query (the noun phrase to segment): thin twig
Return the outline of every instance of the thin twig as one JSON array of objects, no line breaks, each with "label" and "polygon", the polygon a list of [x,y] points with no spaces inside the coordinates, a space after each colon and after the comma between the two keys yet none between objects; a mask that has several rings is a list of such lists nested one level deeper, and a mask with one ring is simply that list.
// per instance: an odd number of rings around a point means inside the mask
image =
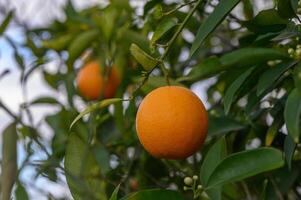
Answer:
[{"label": "thin twig", "polygon": [[181,4],[175,8],[163,14],[165,16],[167,16],[175,12],[183,7],[190,5],[196,2],[197,2],[197,0],[193,0],[193,1],[186,3]]},{"label": "thin twig", "polygon": [[[185,18],[178,28],[176,32],[171,39],[167,42],[165,51],[164,52],[160,57],[158,60],[160,62],[157,64],[161,65],[162,72],[164,73],[164,71],[169,72],[168,71],[163,65],[163,68],[161,64],[162,64],[165,58],[168,54],[172,45],[180,34],[191,17],[193,15],[197,8],[203,0],[198,0],[192,9]],[[146,73],[144,78],[141,83],[136,89],[133,93],[131,98],[132,100],[135,95],[143,86],[147,81],[149,77],[149,76],[153,71],[154,69],[158,67],[158,65],[156,65],[150,70]],[[167,76],[167,81],[168,79],[168,74],[167,72],[166,78]],[[169,83],[169,81],[166,82]]]},{"label": "thin twig", "polygon": [[11,116],[14,120],[19,122],[20,120],[12,111],[8,109],[6,105],[4,105],[4,104],[0,99],[0,108],[2,108],[7,114]]}]

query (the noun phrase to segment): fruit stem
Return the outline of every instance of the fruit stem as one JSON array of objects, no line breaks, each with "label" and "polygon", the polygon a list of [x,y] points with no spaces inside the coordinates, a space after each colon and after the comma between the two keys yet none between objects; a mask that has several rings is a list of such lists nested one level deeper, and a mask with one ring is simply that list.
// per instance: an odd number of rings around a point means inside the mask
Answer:
[{"label": "fruit stem", "polygon": [[169,76],[169,75],[168,71],[164,65],[164,64],[162,61],[160,64],[161,71],[162,70],[167,84],[170,85]]}]

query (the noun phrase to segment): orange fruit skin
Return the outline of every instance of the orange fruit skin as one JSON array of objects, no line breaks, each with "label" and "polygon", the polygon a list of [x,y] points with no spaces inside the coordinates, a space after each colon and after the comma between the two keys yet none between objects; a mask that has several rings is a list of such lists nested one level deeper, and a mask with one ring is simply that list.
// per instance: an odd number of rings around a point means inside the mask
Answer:
[{"label": "orange fruit skin", "polygon": [[101,97],[108,98],[112,98],[115,94],[118,87],[120,83],[120,78],[118,73],[115,67],[111,67],[110,74],[106,80],[97,61],[92,61],[88,63],[78,72],[77,79],[76,78],[78,88],[82,96],[89,100],[96,100]]},{"label": "orange fruit skin", "polygon": [[200,99],[192,92],[184,87],[174,86],[165,86],[156,89],[151,92],[144,98],[139,107],[136,117],[136,128],[139,139],[145,149],[152,155],[157,158],[178,159],[183,159],[195,153],[201,146],[204,142],[207,134],[208,126],[208,117],[206,109]]}]

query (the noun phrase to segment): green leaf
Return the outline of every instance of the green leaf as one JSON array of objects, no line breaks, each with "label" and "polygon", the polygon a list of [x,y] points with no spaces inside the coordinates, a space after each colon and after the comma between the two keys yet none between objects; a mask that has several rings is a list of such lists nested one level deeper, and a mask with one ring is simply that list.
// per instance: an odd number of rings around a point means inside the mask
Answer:
[{"label": "green leaf", "polygon": [[292,62],[283,62],[276,65],[272,67],[266,71],[260,76],[257,87],[257,96],[260,96],[265,91],[271,87],[273,86],[275,81],[280,78],[281,75],[285,72],[291,67],[295,65],[297,63],[294,61],[290,61]]},{"label": "green leaf", "polygon": [[122,200],[155,200],[153,199],[160,200],[164,200],[168,199],[177,200],[184,200],[184,199],[179,192],[169,190],[157,189],[150,189],[148,190],[143,190],[131,194],[126,197],[122,198]]},{"label": "green leaf", "polygon": [[23,56],[19,54],[17,50],[14,51],[14,56],[16,63],[17,61],[18,67],[22,70],[26,69],[25,68],[24,60]]},{"label": "green leaf", "polygon": [[43,71],[44,80],[46,81],[48,85],[52,87],[52,88],[57,90],[60,83],[60,80],[61,82],[63,78],[61,74],[51,74],[45,71]]},{"label": "green leaf", "polygon": [[131,53],[137,61],[137,62],[141,64],[146,71],[148,71],[154,68],[158,63],[158,61],[154,58],[149,55],[145,52],[139,47],[135,44],[131,44],[130,49]]},{"label": "green leaf", "polygon": [[291,164],[293,157],[295,151],[296,145],[293,140],[291,136],[289,135],[288,134],[285,138],[284,143],[284,152],[286,161],[289,169],[291,169]]},{"label": "green leaf", "polygon": [[298,93],[297,89],[295,89],[291,91],[286,102],[284,113],[284,117],[288,132],[288,133],[292,138],[295,143],[298,143],[299,141],[300,132],[299,127],[300,118],[301,110],[301,94]]},{"label": "green leaf", "polygon": [[[224,137],[223,137],[217,141],[209,150],[204,159],[201,169],[200,173],[200,177],[201,183],[205,186],[207,186],[207,183],[211,174],[216,167],[226,155],[226,142]],[[212,200],[220,200],[222,199],[221,195],[222,189],[221,187],[215,187],[217,188],[213,188],[206,191],[209,196]]]},{"label": "green leaf", "polygon": [[42,41],[42,47],[50,49],[53,49],[57,51],[61,51],[67,49],[67,48],[71,42],[73,40],[74,36],[73,34],[64,34],[64,35],[53,38],[46,41],[47,40]]},{"label": "green leaf", "polygon": [[193,67],[191,71],[189,72],[188,76],[184,77],[178,79],[179,82],[184,81],[194,81],[199,79],[206,78],[212,75],[221,71],[222,67],[222,65],[218,57],[211,57],[204,60],[199,64],[198,65]]},{"label": "green leaf", "polygon": [[221,135],[228,133],[232,131],[237,131],[246,128],[246,126],[237,121],[234,120],[234,119],[227,117],[209,117],[209,121],[208,136],[212,136]]},{"label": "green leaf", "polygon": [[278,8],[277,10],[280,16],[284,18],[291,18],[296,16],[292,7],[292,5],[290,1],[291,0],[277,0],[277,8]]},{"label": "green leaf", "polygon": [[233,102],[236,101],[236,95],[238,91],[247,78],[249,77],[254,69],[254,67],[249,69],[240,75],[229,87],[226,91],[225,93],[224,100],[225,113],[228,114],[230,110],[230,108]]},{"label": "green leaf", "polygon": [[290,3],[295,13],[297,13],[298,4],[299,0],[290,0]]},{"label": "green leaf", "polygon": [[288,58],[286,53],[281,52],[281,51],[269,48],[243,48],[236,50],[226,54],[219,58],[213,57],[206,59],[198,65],[194,66],[190,73],[185,77],[178,79],[178,81],[194,81],[202,79],[207,78],[216,74],[224,71],[230,69],[249,67],[259,64],[264,63],[270,60],[280,60]]},{"label": "green leaf", "polygon": [[119,30],[117,30],[117,39],[120,43],[125,45],[127,49],[128,49],[131,44],[133,43],[137,44],[140,48],[144,50],[145,52],[150,53],[149,48],[149,42],[147,38],[143,35],[135,31],[123,28]]},{"label": "green leaf", "polygon": [[162,3],[163,0],[151,0],[147,2],[144,7],[143,17],[145,17],[149,12],[149,11],[153,9],[157,4]]},{"label": "green leaf", "polygon": [[173,18],[167,18],[169,19],[165,19],[159,24],[154,32],[154,33],[151,39],[151,44],[154,45],[154,43],[155,43],[163,36],[169,31],[177,25],[177,20]]},{"label": "green leaf", "polygon": [[253,18],[254,13],[253,8],[253,6],[251,0],[245,0],[241,3],[243,3],[243,9],[245,18],[249,20],[249,19]]},{"label": "green leaf", "polygon": [[220,60],[222,64],[222,69],[225,70],[232,66],[241,67],[249,67],[258,64],[264,63],[270,60],[284,59],[288,58],[286,53],[284,53],[278,50],[270,48],[243,48],[224,55],[220,58]]},{"label": "green leaf", "polygon": [[299,36],[300,38],[301,34],[300,31],[300,27],[293,23],[288,23],[287,27],[279,33],[278,32],[278,36],[277,36],[271,40],[274,41],[279,41],[292,38],[293,37]]},{"label": "green leaf", "polygon": [[50,97],[44,96],[46,97],[40,97],[30,102],[30,105],[43,104],[59,104],[60,106],[60,102],[58,102],[55,98],[51,97]]},{"label": "green leaf", "polygon": [[50,60],[42,58],[39,58],[37,59],[32,63],[30,67],[24,74],[21,78],[21,83],[24,84],[25,84],[28,79],[33,72],[37,69],[40,69],[38,68],[42,66],[41,65],[48,63]]},{"label": "green leaf", "polygon": [[[154,76],[150,76],[147,81],[143,86],[141,89],[143,93],[144,92],[146,94],[148,93],[156,88],[161,87],[166,85],[166,78],[164,77]],[[170,85],[171,85],[184,86],[175,80],[169,79]],[[134,80],[138,85],[143,79],[143,77],[138,77],[140,78],[135,78]]]},{"label": "green leaf", "polygon": [[209,178],[213,171],[221,161],[226,155],[226,142],[224,137],[223,137],[217,141],[209,150],[204,159],[201,169],[200,173],[200,177],[202,184],[207,185]]},{"label": "green leaf", "polygon": [[14,13],[13,11],[10,11],[4,19],[0,26],[0,36],[4,33],[9,24],[13,17]]},{"label": "green leaf", "polygon": [[257,33],[275,32],[280,31],[285,28],[288,22],[288,20],[281,17],[275,9],[267,9],[269,10],[264,10],[260,12],[252,19],[248,21],[243,22],[243,25],[247,27],[250,31]]},{"label": "green leaf", "polygon": [[101,170],[101,172],[104,176],[110,169],[110,157],[109,153],[105,147],[99,144],[94,147],[93,150],[97,163]]},{"label": "green leaf", "polygon": [[69,136],[65,158],[64,162],[64,166],[66,175],[67,182],[71,192],[75,200],[86,199],[96,199],[103,200],[107,198],[104,195],[104,184],[96,177],[100,177],[100,169],[99,169],[92,152],[90,150],[89,146],[79,137],[74,133]]},{"label": "green leaf", "polygon": [[[275,118],[274,119],[274,120],[272,124],[269,128],[266,135],[265,141],[265,145],[267,146],[271,146],[271,145],[275,138],[277,134],[279,129],[280,129],[283,124],[283,117],[277,117]],[[281,115],[282,112],[277,112],[278,116]]]},{"label": "green leaf", "polygon": [[73,121],[70,126],[70,130],[72,128],[75,123],[85,115],[93,111],[98,109],[102,109],[112,104],[122,101],[124,99],[118,98],[113,98],[109,99],[106,99],[93,104],[89,106],[76,117]]},{"label": "green leaf", "polygon": [[293,73],[294,80],[295,84],[295,86],[297,89],[300,95],[301,93],[301,63],[298,63],[295,67]]},{"label": "green leaf", "polygon": [[215,28],[219,25],[228,14],[240,1],[241,0],[221,0],[219,4],[215,7],[214,11],[209,16],[203,23],[198,30],[197,33],[195,40],[192,45],[190,52],[191,57],[196,51],[197,51],[203,42],[208,36],[211,32],[213,32]]},{"label": "green leaf", "polygon": [[0,80],[6,76],[10,73],[10,70],[8,69],[3,70],[0,74]]},{"label": "green leaf", "polygon": [[68,54],[69,54],[68,58],[67,63],[69,67],[73,67],[72,66],[74,62],[87,48],[91,46],[91,42],[92,43],[96,40],[99,35],[100,34],[98,30],[90,30],[82,33],[75,37],[75,38],[69,46],[68,49]]},{"label": "green leaf", "polygon": [[15,192],[15,194],[16,200],[29,200],[29,198],[26,190],[20,182],[18,182]]},{"label": "green leaf", "polygon": [[5,128],[2,134],[2,148],[1,179],[1,200],[9,200],[11,199],[11,195],[12,189],[16,179],[17,173],[17,136],[16,123],[11,123],[10,125]]},{"label": "green leaf", "polygon": [[120,187],[120,185],[118,185],[114,190],[109,200],[118,200],[118,195],[117,197]]},{"label": "green leaf", "polygon": [[284,162],[281,151],[273,148],[269,148],[263,147],[258,149],[243,151],[244,152],[235,153],[227,157],[215,168],[213,172],[209,178],[207,187],[210,188],[227,183],[241,180],[258,174],[264,172],[272,170],[283,166]]}]

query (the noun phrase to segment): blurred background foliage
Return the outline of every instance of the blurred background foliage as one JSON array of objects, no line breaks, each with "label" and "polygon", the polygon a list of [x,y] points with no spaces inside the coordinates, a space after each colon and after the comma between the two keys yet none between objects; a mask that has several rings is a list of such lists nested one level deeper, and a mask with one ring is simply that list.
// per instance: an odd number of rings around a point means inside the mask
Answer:
[{"label": "blurred background foliage", "polygon": [[[183,190],[185,176],[199,175],[198,183],[207,190],[195,198],[206,199],[301,199],[300,151],[301,71],[300,20],[298,15],[301,9],[298,0],[279,0],[269,1],[245,0],[174,1],[152,0],[144,2],[139,11],[131,2],[123,0],[112,0],[103,4],[77,10],[69,0],[64,7],[64,18],[45,26],[32,27],[22,23],[16,18],[13,11],[2,9],[4,15],[0,29],[0,36],[9,43],[14,51],[13,55],[20,72],[20,85],[26,94],[32,91],[26,84],[34,72],[39,71],[44,81],[64,99],[50,95],[23,102],[18,113],[13,112],[0,100],[0,106],[13,121],[2,133],[1,199],[10,199],[10,195],[17,200],[30,199],[26,191],[34,185],[19,176],[27,166],[35,169],[35,178],[43,177],[54,183],[63,185],[67,182],[72,195],[61,196],[60,199],[117,199],[123,197],[127,199],[193,199],[193,193]],[[191,87],[201,84],[206,92],[205,102],[209,115],[209,130],[205,145],[195,154],[185,160],[166,160],[153,158],[140,146],[135,129],[135,118],[137,107],[145,95],[155,88],[166,85],[166,72],[160,68],[154,68],[162,55],[170,84]],[[115,96],[131,101],[98,100],[93,103],[81,97],[76,87],[75,78],[83,64],[94,59],[100,60],[102,68],[116,67],[121,75],[121,83]],[[36,124],[30,108],[45,105],[58,109],[56,113],[49,114]],[[21,45],[6,34],[5,30],[11,22],[21,27],[26,39]],[[50,141],[43,137],[41,124],[47,124],[54,134]],[[1,85],[10,76],[9,69],[1,66],[0,73]],[[29,63],[20,52],[20,47],[29,49],[34,62]],[[49,199],[59,199],[46,190],[32,199],[39,199],[43,196]],[[91,113],[82,117],[70,128],[71,123],[86,107]],[[21,161],[17,160],[18,146],[25,150],[25,158]],[[93,109],[98,102],[108,104],[101,109]],[[51,71],[46,65],[56,59],[56,64]],[[191,12],[196,4],[195,13]],[[191,17],[185,22],[190,13]]]}]

